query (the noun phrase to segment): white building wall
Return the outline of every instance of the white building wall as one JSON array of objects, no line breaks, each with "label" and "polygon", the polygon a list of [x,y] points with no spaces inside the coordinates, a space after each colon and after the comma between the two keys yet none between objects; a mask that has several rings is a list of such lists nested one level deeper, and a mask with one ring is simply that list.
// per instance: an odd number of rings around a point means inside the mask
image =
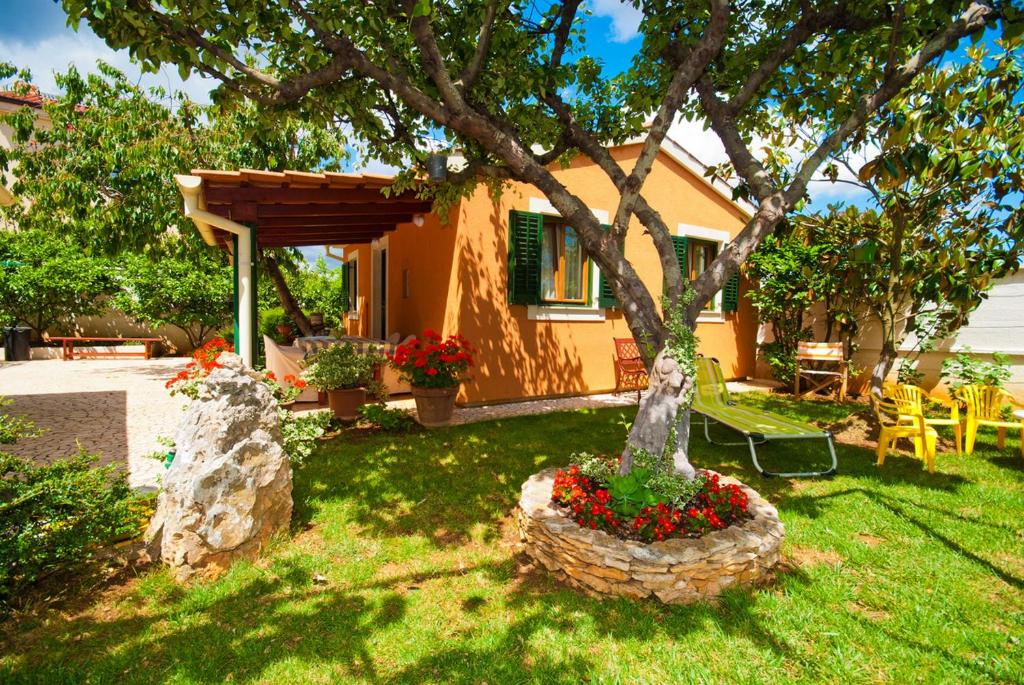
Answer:
[{"label": "white building wall", "polygon": [[[1024,402],[1024,270],[1013,275],[996,281],[979,308],[971,314],[968,325],[951,338],[939,342],[933,351],[920,356],[917,369],[925,374],[922,386],[940,396],[948,393],[939,376],[943,360],[968,347],[978,357],[991,361],[992,352],[1001,352],[1010,355],[1012,376],[1006,388],[1019,399]],[[851,385],[854,392],[863,391],[880,350],[881,336],[877,326],[870,319],[862,322],[858,350],[853,357],[854,364],[861,373]],[[823,317],[820,306],[812,309],[808,322],[814,329],[818,340],[824,340]],[[763,324],[758,337],[758,343],[771,341],[772,337],[769,324]],[[916,342],[910,335],[900,349],[901,357],[914,349]],[[758,362],[758,377],[770,377],[770,371],[759,355]],[[899,361],[889,376],[894,381]]]}]

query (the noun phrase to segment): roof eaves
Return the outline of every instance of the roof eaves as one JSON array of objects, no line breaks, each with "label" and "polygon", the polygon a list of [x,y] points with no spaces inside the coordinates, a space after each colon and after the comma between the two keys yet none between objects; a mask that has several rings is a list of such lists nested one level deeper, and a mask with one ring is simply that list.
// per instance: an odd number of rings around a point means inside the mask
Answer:
[{"label": "roof eaves", "polygon": [[[747,218],[751,218],[756,211],[756,207],[744,200],[737,200],[733,198],[733,187],[723,180],[709,178],[706,174],[708,166],[671,137],[671,135],[667,135],[661,144],[661,151],[692,173],[703,183],[734,206]],[[624,142],[619,146],[638,144],[642,144],[646,137],[635,137]]]}]

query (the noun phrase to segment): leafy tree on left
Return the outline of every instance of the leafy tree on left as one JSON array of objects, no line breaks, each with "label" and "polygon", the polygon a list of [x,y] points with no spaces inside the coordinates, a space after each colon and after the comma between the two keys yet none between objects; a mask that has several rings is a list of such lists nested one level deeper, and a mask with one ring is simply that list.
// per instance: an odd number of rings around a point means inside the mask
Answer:
[{"label": "leafy tree on left", "polygon": [[31,229],[5,235],[0,245],[0,318],[4,324],[22,322],[30,326],[37,337],[49,329],[66,328],[75,316],[101,313],[104,307],[102,295],[110,293],[114,287],[107,260],[84,255],[79,247],[57,233],[40,229]]},{"label": "leafy tree on left", "polygon": [[[142,90],[114,68],[99,61],[96,73],[84,75],[73,68],[56,78],[63,94],[43,106],[51,125],[37,126],[38,111],[25,107],[2,118],[14,131],[14,149],[0,152],[0,167],[16,179],[9,186],[22,202],[0,210],[2,217],[22,231],[46,230],[77,246],[82,257],[140,255],[155,261],[149,266],[131,258],[132,268],[117,269],[117,281],[124,289],[115,301],[131,315],[153,324],[170,323],[188,330],[187,335],[197,343],[231,315],[227,298],[214,295],[212,288],[223,284],[225,258],[205,247],[181,214],[181,199],[172,175],[194,168],[337,168],[345,147],[337,130],[304,131],[297,119],[267,127],[251,106],[224,107],[199,105],[180,93],[170,94],[161,89]],[[261,254],[263,265],[278,277],[277,262],[288,263],[288,255]],[[197,274],[208,277],[200,294],[184,283]],[[179,293],[190,290],[190,296],[172,304],[166,297],[171,282]],[[274,279],[283,300],[290,296],[287,284]],[[0,78],[15,74],[13,67],[0,64]],[[25,83],[31,76],[23,71],[18,77]]]}]

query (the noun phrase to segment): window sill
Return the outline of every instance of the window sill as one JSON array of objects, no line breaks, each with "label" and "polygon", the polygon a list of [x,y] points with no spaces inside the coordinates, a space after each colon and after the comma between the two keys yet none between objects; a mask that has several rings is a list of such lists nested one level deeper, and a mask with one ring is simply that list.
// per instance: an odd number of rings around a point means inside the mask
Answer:
[{"label": "window sill", "polygon": [[725,315],[721,312],[715,312],[700,312],[697,319],[697,323],[725,323]]},{"label": "window sill", "polygon": [[584,322],[600,322],[606,320],[606,314],[604,309],[580,306],[540,305],[528,305],[527,310],[528,320],[545,321]]}]

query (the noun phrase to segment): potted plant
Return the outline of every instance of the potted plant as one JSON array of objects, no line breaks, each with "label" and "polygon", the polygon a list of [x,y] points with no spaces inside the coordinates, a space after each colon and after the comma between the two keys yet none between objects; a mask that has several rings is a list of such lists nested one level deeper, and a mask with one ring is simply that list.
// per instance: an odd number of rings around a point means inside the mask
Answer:
[{"label": "potted plant", "polygon": [[458,335],[453,335],[445,339],[429,328],[420,338],[414,338],[397,347],[394,353],[388,356],[390,363],[400,374],[403,380],[410,383],[416,404],[419,423],[429,427],[447,425],[453,413],[458,389],[472,363],[472,348],[466,339]]},{"label": "potted plant", "polygon": [[307,382],[327,394],[328,405],[336,417],[345,420],[354,420],[358,418],[358,408],[366,403],[367,387],[373,382],[374,372],[382,360],[378,355],[360,353],[350,342],[343,345],[331,346],[317,353],[308,364],[303,374]]},{"label": "potted plant", "polygon": [[286,344],[292,339],[294,332],[293,324],[282,308],[276,307],[265,311],[260,314],[261,327],[263,332],[277,342]]}]

